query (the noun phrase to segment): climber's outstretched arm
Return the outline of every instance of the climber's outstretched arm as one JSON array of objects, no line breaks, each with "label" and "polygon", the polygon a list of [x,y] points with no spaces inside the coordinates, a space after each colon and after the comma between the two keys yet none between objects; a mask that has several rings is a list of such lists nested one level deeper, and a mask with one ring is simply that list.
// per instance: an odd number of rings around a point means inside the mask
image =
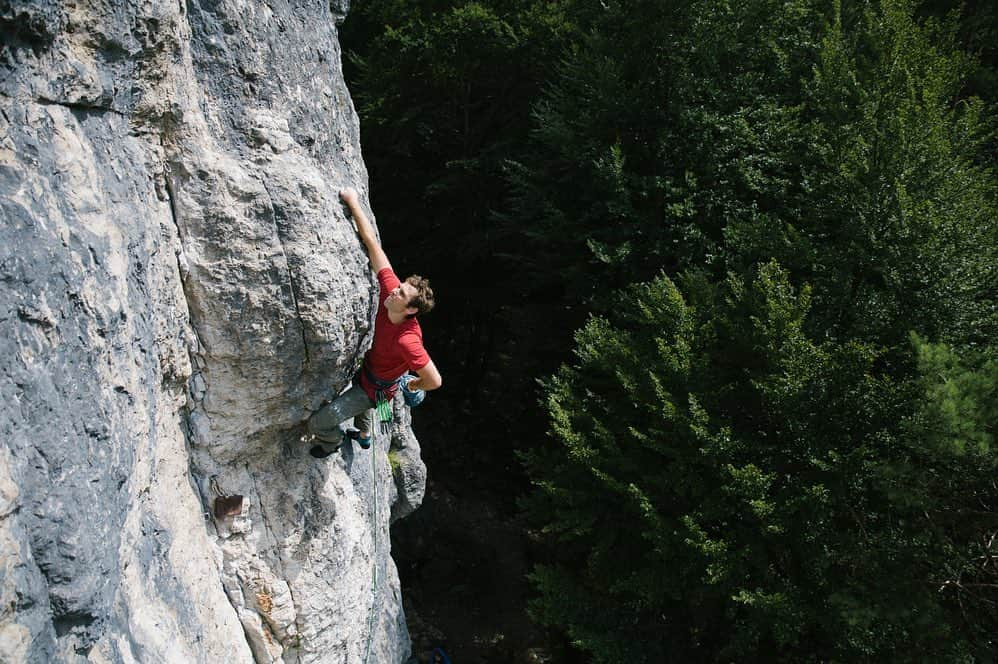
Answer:
[{"label": "climber's outstretched arm", "polygon": [[373,227],[360,204],[358,194],[354,188],[346,188],[340,191],[340,197],[347,205],[355,221],[358,233],[367,250],[372,268],[376,273],[387,267],[391,267],[390,263],[379,243]]}]

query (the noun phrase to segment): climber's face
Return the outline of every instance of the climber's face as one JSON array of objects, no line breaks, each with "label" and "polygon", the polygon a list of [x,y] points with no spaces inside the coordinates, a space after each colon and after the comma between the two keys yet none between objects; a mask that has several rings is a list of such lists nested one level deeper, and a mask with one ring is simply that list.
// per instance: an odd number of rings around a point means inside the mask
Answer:
[{"label": "climber's face", "polygon": [[418,312],[417,308],[408,306],[408,304],[417,293],[417,289],[412,285],[407,282],[403,282],[391,292],[385,302],[385,307],[392,313],[409,315]]}]

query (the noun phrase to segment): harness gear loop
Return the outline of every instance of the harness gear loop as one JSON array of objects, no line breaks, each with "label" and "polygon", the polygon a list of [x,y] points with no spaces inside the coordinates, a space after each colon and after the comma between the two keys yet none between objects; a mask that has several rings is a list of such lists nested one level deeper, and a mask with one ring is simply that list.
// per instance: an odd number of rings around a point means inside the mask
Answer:
[{"label": "harness gear loop", "polygon": [[398,386],[402,377],[397,378],[391,381],[386,381],[379,378],[372,373],[366,362],[362,365],[365,377],[375,388],[375,402],[378,419],[382,433],[387,433],[390,431],[393,414],[389,395],[392,394],[394,388]]}]

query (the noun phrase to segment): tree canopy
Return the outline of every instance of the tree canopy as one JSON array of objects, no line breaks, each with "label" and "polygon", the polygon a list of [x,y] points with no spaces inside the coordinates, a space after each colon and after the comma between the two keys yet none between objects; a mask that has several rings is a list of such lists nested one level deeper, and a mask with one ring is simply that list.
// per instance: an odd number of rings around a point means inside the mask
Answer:
[{"label": "tree canopy", "polygon": [[[973,3],[955,12],[948,2],[771,0],[438,2],[368,2],[359,22],[367,44],[355,58],[365,143],[379,209],[394,219],[405,251],[438,265],[465,305],[457,307],[469,350],[461,390],[503,404],[497,429],[517,431],[532,489],[521,504],[550,552],[533,573],[535,620],[562,631],[597,662],[748,661],[992,661],[998,653],[998,511],[998,457],[993,440],[998,398],[995,128],[990,11]],[[529,411],[534,378],[542,379],[541,410]]]},{"label": "tree canopy", "polygon": [[993,426],[985,413],[995,406],[995,192],[993,175],[980,158],[988,136],[983,103],[959,97],[969,61],[956,46],[953,25],[916,19],[910,2],[821,3],[751,0],[735,5],[714,2],[636,3],[607,15],[536,106],[535,155],[516,170],[517,204],[511,218],[530,218],[529,232],[561,267],[551,278],[569,274],[599,312],[575,337],[576,358],[547,383],[553,444],[524,455],[537,489],[524,503],[565,554],[536,572],[538,619],[564,628],[600,662],[717,661],[968,661],[993,651],[995,587],[989,585],[996,500]]}]

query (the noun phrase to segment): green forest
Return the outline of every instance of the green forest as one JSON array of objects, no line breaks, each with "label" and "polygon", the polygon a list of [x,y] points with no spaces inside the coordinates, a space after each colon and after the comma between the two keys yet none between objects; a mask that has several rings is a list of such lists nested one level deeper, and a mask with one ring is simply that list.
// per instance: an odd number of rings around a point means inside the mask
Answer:
[{"label": "green forest", "polygon": [[[447,381],[413,416],[432,482],[424,509],[395,528],[403,582],[425,620],[449,611],[490,611],[461,552],[508,547],[524,551],[523,570],[497,582],[515,596],[503,600],[536,629],[537,661],[618,663],[703,662],[992,662],[998,660],[998,344],[998,138],[998,9],[986,2],[882,0],[599,0],[364,0],[341,26],[347,78],[360,119],[373,210],[396,269],[431,277],[439,305],[423,322],[427,343]],[[520,660],[523,643],[474,649],[441,617],[437,620],[456,662]],[[450,589],[433,588],[419,567],[447,555]]]}]

